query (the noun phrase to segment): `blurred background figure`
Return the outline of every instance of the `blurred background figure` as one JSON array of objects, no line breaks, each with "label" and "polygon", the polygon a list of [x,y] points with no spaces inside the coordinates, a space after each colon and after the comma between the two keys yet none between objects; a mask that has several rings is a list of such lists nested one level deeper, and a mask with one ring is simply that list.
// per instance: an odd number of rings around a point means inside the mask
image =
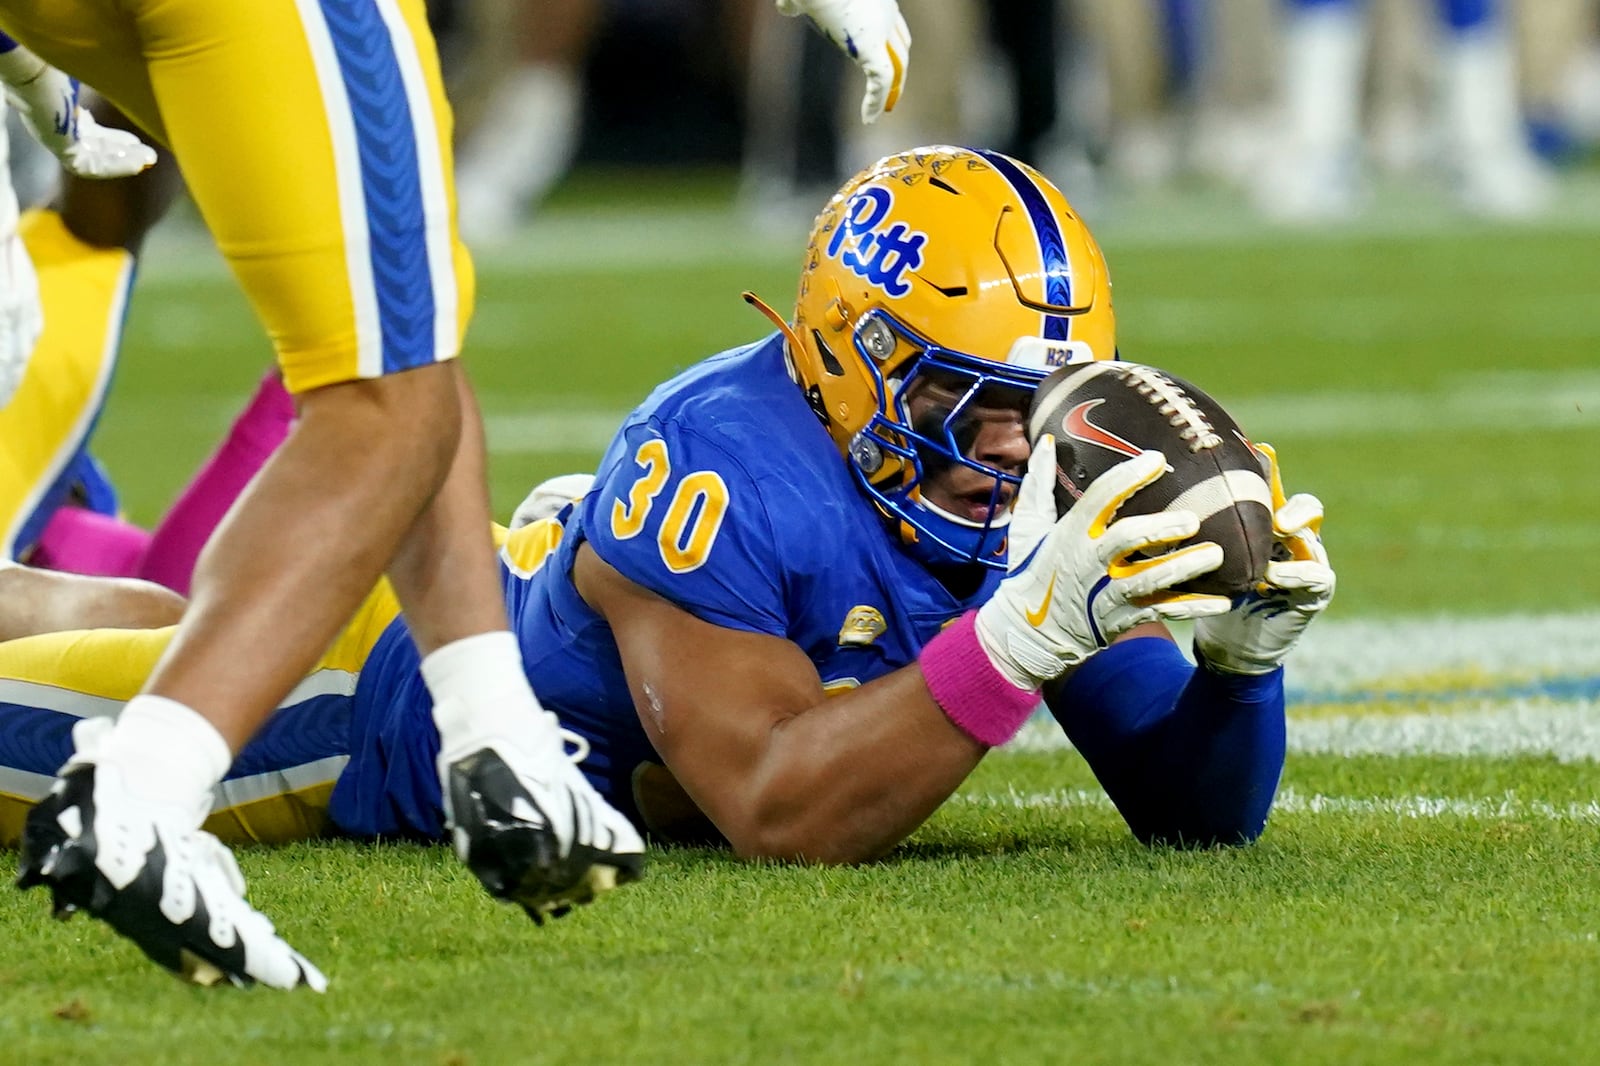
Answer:
[{"label": "blurred background figure", "polygon": [[600,15],[601,0],[479,0],[474,9],[475,60],[465,70],[480,80],[476,93],[467,96],[482,105],[463,121],[457,177],[461,233],[469,243],[482,244],[513,228],[567,171],[576,152],[581,127],[583,69]]},{"label": "blurred background figure", "polygon": [[[458,122],[458,196],[463,234],[479,250],[510,243],[575,165],[624,173],[691,169],[705,175],[679,185],[713,191],[732,183],[744,219],[758,228],[800,229],[845,175],[905,145],[947,142],[993,146],[1035,165],[1059,184],[1080,210],[1103,217],[1151,190],[1171,189],[1175,209],[1192,192],[1214,207],[1220,194],[1275,221],[1336,222],[1399,190],[1402,203],[1415,191],[1474,214],[1511,219],[1536,215],[1549,203],[1560,172],[1579,167],[1600,141],[1600,0],[902,0],[918,54],[901,104],[873,126],[859,123],[851,65],[825,37],[780,16],[770,0],[429,0]],[[48,195],[54,162],[15,137],[12,165],[25,202]]]},{"label": "blurred background figure", "polygon": [[[1470,212],[1492,216],[1527,216],[1547,204],[1552,187],[1548,168],[1533,154],[1522,114],[1514,35],[1503,0],[1432,0],[1428,3],[1376,4],[1361,0],[1284,0],[1281,57],[1283,130],[1254,191],[1260,208],[1271,217],[1294,221],[1338,220],[1354,214],[1363,205],[1366,153],[1363,148],[1363,98],[1370,57],[1381,56],[1375,127],[1379,156],[1398,168],[1426,162],[1440,175],[1459,204]],[[1523,5],[1545,21],[1562,0]],[[1434,9],[1431,24],[1418,17],[1426,6]]]},{"label": "blurred background figure", "polygon": [[[583,135],[586,89],[599,87],[593,59],[602,35],[608,35],[613,54],[620,49],[636,53],[624,91],[636,95],[635,105],[645,114],[661,103],[650,91],[660,87],[669,99],[680,96],[662,76],[663,70],[684,62],[701,71],[692,81],[704,85],[706,68],[742,70],[753,9],[772,9],[771,0],[538,0],[436,0],[434,16],[453,40],[445,61],[452,69],[452,96],[460,102],[460,146],[457,177],[461,232],[470,245],[482,247],[504,242],[566,174],[578,152]],[[829,51],[837,51],[819,34],[806,34]],[[654,55],[644,42],[655,40]]]},{"label": "blurred background figure", "polygon": [[915,43],[916,57],[903,98],[895,110],[868,128],[852,121],[847,62],[817,34],[797,35],[763,4],[752,19],[739,199],[758,223],[805,224],[843,178],[873,160],[917,144],[956,143],[989,145],[1061,177],[1064,170],[1081,190],[1089,175],[1062,113],[1069,91],[1063,79],[1077,35],[1068,5],[1052,0],[905,0],[900,4]]}]

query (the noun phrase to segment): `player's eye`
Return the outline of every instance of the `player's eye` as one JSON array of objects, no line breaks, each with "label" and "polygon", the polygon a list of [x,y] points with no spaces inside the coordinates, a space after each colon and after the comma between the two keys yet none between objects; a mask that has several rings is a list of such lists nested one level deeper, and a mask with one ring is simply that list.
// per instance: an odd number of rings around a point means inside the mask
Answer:
[{"label": "player's eye", "polygon": [[977,417],[989,419],[1020,417],[1025,415],[1030,401],[1029,391],[1020,388],[995,384],[981,388],[968,405],[968,409]]}]

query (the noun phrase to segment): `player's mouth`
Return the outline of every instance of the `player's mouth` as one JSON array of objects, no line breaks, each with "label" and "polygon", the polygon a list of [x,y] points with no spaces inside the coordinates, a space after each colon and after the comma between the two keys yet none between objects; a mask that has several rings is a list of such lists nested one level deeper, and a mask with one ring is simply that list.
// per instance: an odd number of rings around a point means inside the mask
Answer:
[{"label": "player's mouth", "polygon": [[994,489],[994,483],[988,480],[984,483],[952,491],[928,492],[930,502],[954,517],[978,525],[989,524],[992,515],[1003,514],[1009,506],[1015,494],[1015,487],[1008,483],[1001,483],[997,498]]}]

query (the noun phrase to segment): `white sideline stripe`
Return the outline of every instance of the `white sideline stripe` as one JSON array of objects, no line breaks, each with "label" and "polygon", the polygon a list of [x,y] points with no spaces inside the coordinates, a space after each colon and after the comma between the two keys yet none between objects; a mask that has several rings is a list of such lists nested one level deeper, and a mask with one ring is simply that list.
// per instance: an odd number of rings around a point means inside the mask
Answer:
[{"label": "white sideline stripe", "polygon": [[[1381,391],[1319,392],[1243,397],[1228,402],[1229,409],[1252,437],[1269,440],[1306,436],[1353,437],[1421,435],[1479,429],[1507,433],[1539,432],[1562,428],[1600,429],[1600,371],[1577,371],[1544,374],[1496,371],[1460,375],[1436,389],[1410,392]],[[496,454],[542,454],[604,450],[626,413],[622,408],[576,408],[491,414],[485,416],[490,450]],[[501,406],[513,406],[515,398],[506,396]]]},{"label": "white sideline stripe", "polygon": [[[1292,788],[1281,789],[1273,805],[1273,814],[1318,814],[1389,815],[1399,819],[1431,819],[1454,818],[1487,821],[1534,819],[1589,825],[1600,824],[1600,801],[1554,804],[1536,800],[1524,800],[1509,792],[1499,797],[1476,798],[1417,796],[1364,798],[1332,796],[1321,793],[1303,794]],[[1013,790],[1000,794],[956,794],[950,802],[990,808],[1063,810],[1072,808],[1115,809],[1107,796],[1100,791],[1059,789],[1042,792],[1020,792]]]},{"label": "white sideline stripe", "polygon": [[1600,428],[1600,371],[1568,371],[1542,375],[1522,372],[1492,372],[1458,375],[1435,390],[1326,392],[1252,396],[1228,401],[1228,409],[1254,439],[1300,436],[1398,436],[1480,429],[1503,433],[1541,432],[1553,428]]},{"label": "white sideline stripe", "polygon": [[[1303,437],[1400,437],[1475,430],[1510,433],[1537,432],[1563,428],[1600,430],[1600,371],[1546,376],[1494,373],[1462,375],[1442,390],[1413,392],[1328,392],[1246,396],[1227,401],[1230,410],[1253,437],[1270,441]],[[562,408],[527,409],[527,398],[514,394],[479,394],[486,407],[499,410],[484,416],[490,450],[495,455],[547,455],[603,452],[628,411],[624,408],[594,404],[581,398],[568,398]],[[176,421],[200,427],[209,435],[225,430],[240,409],[238,398],[218,403],[207,397],[192,397],[175,404],[169,395],[158,408],[122,408],[125,424],[146,422],[167,431]],[[215,343],[183,306],[163,307],[162,338],[171,347],[210,351]],[[1499,531],[1483,535],[1485,546],[1504,542]],[[494,329],[492,321],[474,325],[474,337]],[[1571,480],[1581,478],[1580,458],[1573,458]],[[540,403],[560,403],[564,398],[543,396]],[[1558,475],[1552,483],[1557,490],[1566,482]],[[1576,544],[1571,536],[1562,545]]]},{"label": "white sideline stripe", "polygon": [[1288,720],[1289,749],[1299,753],[1344,755],[1439,755],[1455,757],[1537,755],[1552,755],[1562,762],[1600,761],[1600,701],[1583,700],[1567,703],[1516,701],[1504,708],[1464,714],[1425,714],[1346,716]]},{"label": "white sideline stripe", "polygon": [[[1306,754],[1478,757],[1550,755],[1563,762],[1600,761],[1600,701],[1590,696],[1525,695],[1508,691],[1518,685],[1536,688],[1541,680],[1581,681],[1600,677],[1600,611],[1565,614],[1500,616],[1484,618],[1421,617],[1377,620],[1326,618],[1310,628],[1288,664],[1288,750]],[[1071,746],[1053,719],[1043,712],[1028,723],[1008,748],[1026,751],[1062,750]],[[1417,705],[1415,713],[1362,713],[1367,695],[1376,701]],[[1347,714],[1311,716],[1296,714],[1296,705],[1347,706]],[[1187,648],[1187,636],[1179,634],[1180,647]]]},{"label": "white sideline stripe", "polygon": [[[820,199],[806,199],[787,217],[767,201],[743,211],[733,202],[684,205],[613,203],[540,212],[534,221],[514,233],[504,247],[472,249],[481,270],[570,277],[621,270],[668,270],[756,262],[796,268]],[[1115,264],[1119,249],[1206,246],[1304,250],[1324,247],[1331,256],[1375,236],[1456,237],[1472,231],[1498,233],[1499,228],[1464,222],[1458,213],[1427,196],[1399,195],[1384,187],[1383,202],[1335,230],[1308,234],[1265,222],[1231,196],[1160,195],[1132,198],[1094,221],[1099,242]],[[155,230],[142,274],[158,282],[227,276],[225,265],[201,227],[170,223]],[[1585,173],[1564,175],[1556,210],[1518,226],[1518,232],[1570,234],[1600,232],[1600,182]],[[1350,313],[1350,296],[1341,294],[1329,319],[1345,335],[1358,329],[1371,315]],[[1393,321],[1406,325],[1417,318],[1407,306],[1369,327],[1380,335]],[[1193,322],[1208,319],[1188,313],[1174,329],[1187,326],[1180,339],[1194,337]],[[1150,315],[1146,305],[1139,306],[1140,322]]]},{"label": "white sideline stripe", "polygon": [[1483,618],[1419,617],[1380,620],[1325,618],[1309,629],[1291,658],[1288,676],[1291,700],[1316,692],[1346,692],[1382,686],[1396,686],[1449,672],[1479,674],[1487,685],[1495,678],[1518,678],[1600,676],[1600,610],[1565,614],[1496,616]]},{"label": "white sideline stripe", "polygon": [[[1600,761],[1600,701],[1581,700],[1573,702],[1515,701],[1508,706],[1465,713],[1376,714],[1302,718],[1291,712],[1287,722],[1287,744],[1290,754],[1351,756],[1370,755],[1390,757],[1413,756],[1479,757],[1552,756],[1564,763]],[[1044,752],[1070,749],[1070,743],[1053,718],[1043,715],[1031,719],[1005,750]]]}]

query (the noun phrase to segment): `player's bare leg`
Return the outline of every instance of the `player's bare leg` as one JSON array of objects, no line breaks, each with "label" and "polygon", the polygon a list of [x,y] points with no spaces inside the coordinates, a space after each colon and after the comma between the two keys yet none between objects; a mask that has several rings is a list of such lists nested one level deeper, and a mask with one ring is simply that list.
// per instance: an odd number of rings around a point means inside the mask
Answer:
[{"label": "player's bare leg", "polygon": [[[318,657],[391,559],[402,603],[417,614],[424,673],[439,704],[445,801],[453,816],[458,851],[493,894],[521,903],[536,917],[558,912],[638,873],[643,842],[566,761],[555,722],[541,712],[522,672],[519,648],[507,630],[489,537],[480,424],[472,407],[468,448],[461,449],[460,371],[448,362],[385,377],[316,389],[303,397],[298,427],[229,514],[197,564],[190,608],[141,696],[129,706],[117,728],[67,768],[57,789],[30,817],[22,881],[51,881],[59,909],[89,908],[139,943],[156,961],[194,978],[321,984],[321,974],[275,937],[258,950],[275,968],[211,950],[211,941],[183,923],[164,926],[146,911],[116,914],[125,887],[148,875],[156,902],[162,899],[158,865],[132,862],[126,882],[108,882],[103,868],[82,846],[60,823],[68,808],[129,811],[128,820],[171,828],[138,836],[139,857],[189,844],[232,757]],[[233,912],[241,931],[256,914],[236,895],[214,886],[204,903]],[[164,756],[178,749],[195,756],[180,762]]]},{"label": "player's bare leg", "polygon": [[465,376],[455,368],[463,418],[461,443],[448,479],[402,545],[389,570],[423,659],[422,670],[435,699],[434,715],[441,737],[439,772],[455,850],[493,896],[520,903],[536,921],[592,899],[619,883],[637,879],[642,869],[642,841],[628,822],[596,793],[566,755],[556,718],[540,708],[523,671],[520,646],[508,631],[492,542],[481,418]]},{"label": "player's bare leg", "polygon": [[240,747],[313,663],[373,584],[444,480],[456,450],[460,419],[453,367],[438,364],[382,378],[329,386],[304,396],[298,426],[237,503],[197,562],[190,606],[142,694],[128,704],[114,729],[74,731],[75,752],[49,796],[30,813],[24,833],[19,885],[49,884],[58,915],[85,908],[134,941],[156,962],[195,981],[325,986],[321,973],[277,936],[269,922],[244,901],[242,879],[226,850],[199,829],[216,785]]},{"label": "player's bare leg", "polygon": [[451,366],[439,364],[371,380],[349,382],[314,390],[300,398],[300,417],[289,437],[234,506],[197,562],[189,611],[145,690],[200,710],[234,751],[243,746],[285,693],[306,674],[393,558],[406,534],[443,483],[453,456],[460,419]]},{"label": "player's bare leg", "polygon": [[140,580],[91,577],[40,570],[0,561],[0,641],[71,629],[104,628],[154,628],[177,623],[184,609],[184,598],[160,585]]}]

